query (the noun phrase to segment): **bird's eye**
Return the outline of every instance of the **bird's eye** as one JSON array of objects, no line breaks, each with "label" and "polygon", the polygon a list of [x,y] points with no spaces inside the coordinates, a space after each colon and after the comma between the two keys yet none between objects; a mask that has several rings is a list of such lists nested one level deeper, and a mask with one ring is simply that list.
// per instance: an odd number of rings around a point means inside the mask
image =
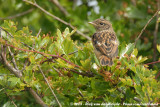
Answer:
[{"label": "bird's eye", "polygon": [[106,25],[104,23],[100,23],[100,25]]}]

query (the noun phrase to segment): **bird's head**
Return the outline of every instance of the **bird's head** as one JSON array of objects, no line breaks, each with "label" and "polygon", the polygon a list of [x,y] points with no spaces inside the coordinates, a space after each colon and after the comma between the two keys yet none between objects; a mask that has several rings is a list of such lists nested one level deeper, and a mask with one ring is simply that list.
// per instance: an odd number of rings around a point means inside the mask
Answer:
[{"label": "bird's head", "polygon": [[92,22],[89,22],[89,24],[91,24],[95,27],[96,31],[110,30],[114,30],[112,29],[112,25],[108,20],[102,19],[97,19]]}]

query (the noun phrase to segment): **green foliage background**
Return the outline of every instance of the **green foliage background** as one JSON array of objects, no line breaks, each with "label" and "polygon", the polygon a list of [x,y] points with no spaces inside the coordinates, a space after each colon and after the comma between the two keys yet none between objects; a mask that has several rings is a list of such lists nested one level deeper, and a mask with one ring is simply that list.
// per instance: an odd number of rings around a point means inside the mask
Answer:
[{"label": "green foliage background", "polygon": [[[65,15],[49,0],[37,0],[36,3],[46,10],[65,21],[68,22],[86,35],[91,37],[95,30],[95,29],[87,23],[98,18],[104,18],[111,21],[114,29],[120,42],[119,51],[119,58],[116,59],[114,64],[111,68],[107,67],[101,67],[93,52],[93,47],[90,41],[78,34],[68,26],[54,19],[30,4],[20,0],[0,0],[0,26],[13,35],[13,38],[9,36],[3,30],[2,33],[3,39],[0,40],[1,44],[5,45],[4,40],[15,47],[21,48],[27,50],[31,50],[30,48],[22,44],[22,42],[33,48],[37,51],[53,55],[60,55],[64,54],[63,58],[72,63],[70,64],[60,58],[54,58],[46,54],[48,58],[53,59],[54,63],[44,59],[44,56],[35,52],[20,51],[12,47],[11,49],[14,54],[19,69],[23,69],[24,62],[27,59],[29,63],[23,73],[23,78],[21,79],[15,76],[4,66],[3,62],[0,62],[0,102],[1,106],[14,106],[8,96],[10,96],[17,106],[39,106],[29,92],[26,91],[25,87],[32,87],[41,97],[48,106],[58,106],[57,102],[46,84],[42,75],[39,70],[38,65],[40,66],[60,102],[64,106],[70,106],[71,103],[84,103],[88,102],[93,103],[140,103],[134,100],[135,97],[141,99],[141,103],[157,103],[160,102],[159,98],[160,94],[160,77],[155,78],[160,70],[160,65],[159,63],[147,66],[145,64],[153,61],[153,56],[155,55],[153,46],[155,26],[157,20],[155,17],[148,26],[137,43],[136,48],[133,44],[138,35],[148,21],[158,9],[156,0],[89,0],[59,0],[60,4],[64,7],[69,14]],[[156,61],[159,60],[160,51],[160,30],[157,33],[157,40]],[[33,11],[22,16],[11,19],[12,21],[8,20],[7,18],[25,11],[33,7]],[[92,75],[92,77],[83,76],[72,71],[83,73],[87,75]],[[10,62],[12,58],[7,50],[7,58]],[[37,38],[36,35],[41,27],[42,31]],[[93,1],[97,1],[97,4],[91,5]],[[68,55],[69,53],[77,51],[75,54]],[[73,64],[80,66],[76,68]],[[121,89],[121,92],[116,89]],[[78,1],[81,1],[79,5]]]}]

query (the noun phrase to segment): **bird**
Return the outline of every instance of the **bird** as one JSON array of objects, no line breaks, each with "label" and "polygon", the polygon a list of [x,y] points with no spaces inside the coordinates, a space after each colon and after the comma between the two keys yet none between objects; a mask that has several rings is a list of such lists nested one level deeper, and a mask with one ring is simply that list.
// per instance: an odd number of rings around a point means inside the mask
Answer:
[{"label": "bird", "polygon": [[103,19],[97,19],[91,22],[88,23],[91,24],[95,27],[96,31],[93,35],[92,38],[92,43],[94,48],[94,52],[97,58],[102,66],[110,66],[110,68],[113,64],[114,59],[118,56],[118,50],[119,42],[117,38],[116,34],[113,29],[111,22],[107,20]]}]

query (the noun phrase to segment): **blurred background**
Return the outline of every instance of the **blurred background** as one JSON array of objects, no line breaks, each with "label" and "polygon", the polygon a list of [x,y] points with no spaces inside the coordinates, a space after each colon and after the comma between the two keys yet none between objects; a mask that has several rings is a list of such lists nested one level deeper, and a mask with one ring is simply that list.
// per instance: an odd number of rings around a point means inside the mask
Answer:
[{"label": "blurred background", "polygon": [[[87,23],[98,18],[103,18],[108,20],[112,22],[113,27],[121,44],[123,42],[130,43],[134,43],[136,38],[140,33],[143,28],[146,24],[148,20],[152,17],[159,8],[160,0],[36,0],[36,3],[44,9],[59,18],[69,23],[75,27],[86,35],[91,37],[95,30],[92,26]],[[67,27],[69,27],[71,31],[73,29],[59,21],[49,16],[38,8],[22,0],[0,0],[0,26],[4,20],[12,20],[18,23],[18,30],[27,25],[31,31],[35,36],[41,28],[43,34],[47,34],[51,36],[56,36],[56,30],[59,29],[62,31]],[[159,27],[157,22],[158,16],[155,16],[144,32],[138,41],[136,47],[139,51],[139,55],[146,56],[149,58],[146,62],[147,63],[159,60],[159,54],[156,48],[156,44],[160,44],[160,34]],[[87,42],[88,40],[79,34],[77,33],[72,35],[72,39],[81,43]],[[155,64],[155,66],[150,66],[157,70],[160,68],[160,64]],[[31,2],[35,2],[35,0],[30,0]]]}]

